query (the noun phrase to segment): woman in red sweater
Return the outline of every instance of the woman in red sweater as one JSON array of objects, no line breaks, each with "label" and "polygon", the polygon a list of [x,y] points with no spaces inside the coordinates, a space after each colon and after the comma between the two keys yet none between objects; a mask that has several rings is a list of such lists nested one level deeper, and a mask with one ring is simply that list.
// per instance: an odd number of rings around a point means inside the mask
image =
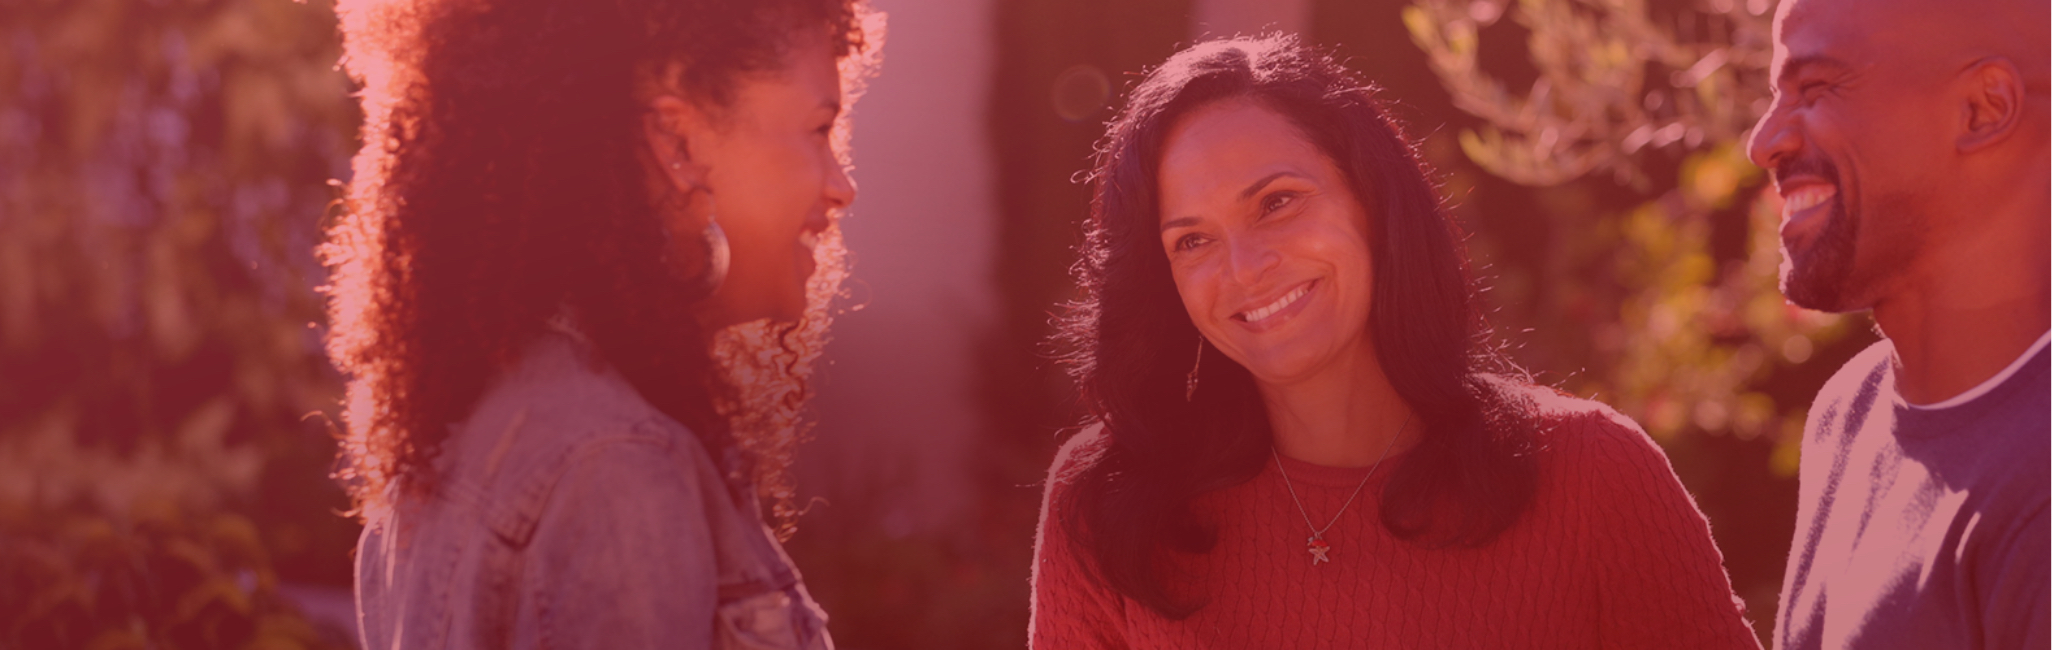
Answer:
[{"label": "woman in red sweater", "polygon": [[1437,197],[1426,167],[1367,86],[1336,62],[1284,36],[1211,41],[1180,52],[1144,78],[1101,143],[1091,181],[1096,195],[1077,274],[1084,292],[1059,334],[1094,423],[1065,444],[1050,473],[1036,552],[1031,637],[1034,648],[1756,648],[1706,525],[1656,445],[1630,420],[1605,407],[1529,385],[1487,343],[1454,223]]}]

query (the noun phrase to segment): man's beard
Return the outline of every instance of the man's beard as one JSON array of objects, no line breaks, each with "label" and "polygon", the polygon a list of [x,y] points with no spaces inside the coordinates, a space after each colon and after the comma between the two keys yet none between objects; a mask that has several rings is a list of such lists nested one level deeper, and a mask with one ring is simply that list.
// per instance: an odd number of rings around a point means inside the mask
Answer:
[{"label": "man's beard", "polygon": [[1848,212],[1841,187],[1841,193],[1833,197],[1831,210],[1814,241],[1802,251],[1791,250],[1785,240],[1782,246],[1781,289],[1788,301],[1800,307],[1827,312],[1846,312],[1866,307],[1849,298],[1859,292],[1852,287],[1856,254],[1858,223]]},{"label": "man's beard", "polygon": [[1854,285],[1865,284],[1855,273],[1860,222],[1850,211],[1847,190],[1834,163],[1822,156],[1804,155],[1785,159],[1773,171],[1777,182],[1797,176],[1816,176],[1834,188],[1829,214],[1823,215],[1824,222],[1808,247],[1800,250],[1792,249],[1786,239],[1782,239],[1781,289],[1788,301],[1800,307],[1827,312],[1845,312],[1869,307],[1862,300],[1864,289]]}]

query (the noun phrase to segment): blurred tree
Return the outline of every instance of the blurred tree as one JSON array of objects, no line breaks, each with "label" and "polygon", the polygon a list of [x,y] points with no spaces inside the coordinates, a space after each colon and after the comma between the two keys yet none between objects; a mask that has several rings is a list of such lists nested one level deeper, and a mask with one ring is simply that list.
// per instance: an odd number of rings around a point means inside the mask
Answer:
[{"label": "blurred tree", "polygon": [[1186,35],[1189,0],[997,0],[991,29],[996,42],[996,64],[987,117],[995,158],[999,213],[996,287],[1001,311],[996,329],[985,334],[977,362],[979,406],[985,417],[971,458],[975,509],[931,531],[913,531],[891,520],[892,505],[882,497],[842,498],[806,517],[789,546],[831,619],[837,645],[849,648],[1015,648],[1025,645],[1033,536],[1039,508],[1040,482],[1054,451],[1057,431],[1077,421],[1068,380],[1044,355],[1050,314],[1074,292],[1066,270],[1087,209],[1088,190],[1071,179],[1084,167],[1128,73],[1162,61]]},{"label": "blurred tree", "polygon": [[[1712,521],[1735,583],[1761,635],[1769,632],[1793,515],[1793,480],[1805,409],[1830,370],[1873,339],[1858,320],[1794,309],[1778,293],[1778,194],[1765,190],[1766,176],[1744,158],[1745,134],[1768,104],[1769,2],[1754,0],[1652,3],[1641,0],[1416,0],[1402,11],[1403,22],[1457,107],[1479,119],[1457,135],[1460,152],[1490,174],[1531,186],[1570,188],[1557,196],[1623,193],[1630,207],[1606,210],[1589,202],[1546,202],[1513,218],[1541,221],[1557,245],[1538,254],[1539,263],[1499,269],[1510,295],[1496,295],[1524,326],[1535,354],[1520,355],[1536,369],[1564,375],[1563,388],[1608,402],[1638,420],[1662,445]],[[1482,67],[1483,34],[1506,19],[1514,20],[1527,47],[1529,89],[1519,94]],[[1480,231],[1474,244],[1485,257],[1513,244]]]},{"label": "blurred tree", "polygon": [[0,352],[0,647],[318,647],[336,641],[308,625],[278,593],[282,580],[347,586],[355,526],[337,513],[347,502],[327,476],[334,450],[325,416],[339,398],[339,384],[318,346],[323,305],[312,289],[325,275],[312,254],[333,179],[343,177],[356,118],[345,78],[333,67],[339,48],[330,7],[277,0],[9,0],[0,4]]},{"label": "blurred tree", "polygon": [[[1726,0],[1698,10],[1676,7],[1666,22],[1658,19],[1644,0],[1521,0],[1513,10],[1506,0],[1422,0],[1403,10],[1403,22],[1460,109],[1482,118],[1486,125],[1460,134],[1461,150],[1490,172],[1533,186],[1569,182],[1593,171],[1610,171],[1618,181],[1643,192],[1653,189],[1634,156],[1647,147],[1660,148],[1679,142],[1689,149],[1737,141],[1767,105],[1766,69],[1771,52],[1765,3],[1754,0],[1746,11]],[[1512,94],[1501,81],[1479,69],[1480,32],[1508,15],[1527,29],[1528,60],[1539,72],[1526,95]]]}]

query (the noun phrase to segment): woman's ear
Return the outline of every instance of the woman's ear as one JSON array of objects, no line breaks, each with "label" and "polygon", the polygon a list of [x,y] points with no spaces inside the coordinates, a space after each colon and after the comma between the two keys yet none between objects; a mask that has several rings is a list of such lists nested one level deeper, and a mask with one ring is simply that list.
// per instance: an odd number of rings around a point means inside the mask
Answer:
[{"label": "woman's ear", "polygon": [[660,166],[661,170],[680,190],[688,193],[703,188],[706,181],[706,167],[698,163],[692,147],[700,138],[691,137],[704,130],[704,116],[689,102],[670,95],[661,95],[654,100],[644,118],[644,136],[654,160]]}]

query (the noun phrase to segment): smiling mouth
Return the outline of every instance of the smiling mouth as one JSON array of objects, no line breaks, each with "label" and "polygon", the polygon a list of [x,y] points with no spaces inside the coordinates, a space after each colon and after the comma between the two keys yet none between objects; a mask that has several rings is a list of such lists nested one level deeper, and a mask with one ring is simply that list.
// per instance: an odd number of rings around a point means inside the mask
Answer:
[{"label": "smiling mouth", "polygon": [[1837,193],[1837,187],[1826,184],[1810,184],[1797,188],[1784,196],[1783,215],[1784,219],[1792,218],[1796,215],[1833,199]]},{"label": "smiling mouth", "polygon": [[1306,283],[1271,303],[1255,309],[1235,314],[1234,318],[1246,323],[1257,323],[1274,315],[1306,295],[1314,283]]},{"label": "smiling mouth", "polygon": [[1836,199],[1838,188],[1833,184],[1820,182],[1798,184],[1784,194],[1779,233],[1784,245],[1799,245],[1815,234],[1830,203]]}]

